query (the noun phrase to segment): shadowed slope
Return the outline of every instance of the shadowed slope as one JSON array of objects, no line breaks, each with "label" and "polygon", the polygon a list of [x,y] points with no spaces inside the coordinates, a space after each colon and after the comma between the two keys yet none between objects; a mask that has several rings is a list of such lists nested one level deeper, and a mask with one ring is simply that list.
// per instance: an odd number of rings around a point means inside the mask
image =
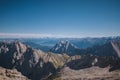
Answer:
[{"label": "shadowed slope", "polygon": [[23,74],[29,78],[33,80],[35,79],[38,80],[47,76],[49,76],[49,74],[54,74],[52,73],[56,72],[56,69],[64,65],[65,61],[66,61],[66,57],[62,56],[64,55],[59,54],[47,53],[43,53],[42,51],[34,49],[28,46],[27,46],[20,42],[0,42],[0,66],[2,66],[8,68],[15,68]]}]

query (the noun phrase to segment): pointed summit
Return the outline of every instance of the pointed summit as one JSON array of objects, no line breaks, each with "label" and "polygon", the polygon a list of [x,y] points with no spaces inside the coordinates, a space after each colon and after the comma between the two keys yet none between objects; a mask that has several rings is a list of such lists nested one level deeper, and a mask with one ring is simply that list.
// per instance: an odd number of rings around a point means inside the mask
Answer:
[{"label": "pointed summit", "polygon": [[50,49],[51,52],[58,53],[64,53],[71,54],[78,48],[75,46],[67,40],[65,41],[62,40],[56,44],[52,49]]}]

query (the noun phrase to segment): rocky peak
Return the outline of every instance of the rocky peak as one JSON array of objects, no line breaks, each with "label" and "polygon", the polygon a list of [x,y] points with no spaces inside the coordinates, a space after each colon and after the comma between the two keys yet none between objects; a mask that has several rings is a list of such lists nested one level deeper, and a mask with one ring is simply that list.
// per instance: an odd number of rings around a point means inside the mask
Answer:
[{"label": "rocky peak", "polygon": [[[64,58],[62,54],[45,53],[40,50],[37,50],[20,42],[6,42],[2,43],[1,41],[0,46],[0,50],[3,50],[0,53],[0,66],[7,68],[11,68],[9,69],[15,68],[19,71],[24,75],[33,80],[39,80],[44,77],[49,75],[50,74],[54,73],[56,70],[58,68],[64,65],[65,62],[67,58],[64,54]],[[3,62],[4,60],[4,64]]]},{"label": "rocky peak", "polygon": [[18,52],[22,53],[26,52],[27,48],[28,47],[24,44],[20,42],[15,42],[12,44],[14,44]]},{"label": "rocky peak", "polygon": [[61,41],[56,44],[52,49],[50,49],[51,52],[58,53],[65,53],[70,54],[74,51],[76,51],[74,50],[78,48],[75,46],[67,40],[65,41]]}]

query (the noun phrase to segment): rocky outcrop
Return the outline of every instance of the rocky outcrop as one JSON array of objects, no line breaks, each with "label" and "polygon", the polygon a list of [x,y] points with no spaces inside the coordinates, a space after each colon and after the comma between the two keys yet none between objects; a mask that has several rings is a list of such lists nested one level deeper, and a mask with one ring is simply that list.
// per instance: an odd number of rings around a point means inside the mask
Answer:
[{"label": "rocky outcrop", "polygon": [[12,70],[8,69],[7,69],[0,67],[0,80],[27,80],[29,79],[24,76],[19,72],[15,69]]},{"label": "rocky outcrop", "polygon": [[39,61],[35,67],[33,72],[34,73],[30,74],[32,80],[33,77],[35,80],[44,79],[46,80],[49,76],[56,73],[58,71],[56,70],[60,68],[65,64],[65,60],[66,61],[68,57],[67,56],[63,54],[63,55],[60,54],[46,53],[39,59]]}]

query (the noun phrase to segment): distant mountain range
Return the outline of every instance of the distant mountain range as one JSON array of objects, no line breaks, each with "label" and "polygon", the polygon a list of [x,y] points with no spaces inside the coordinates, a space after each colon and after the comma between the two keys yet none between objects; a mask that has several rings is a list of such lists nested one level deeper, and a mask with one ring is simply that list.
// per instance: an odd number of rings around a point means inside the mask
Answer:
[{"label": "distant mountain range", "polygon": [[57,43],[54,47],[50,49],[50,52],[62,54],[60,53],[66,53],[68,55],[85,55],[90,54],[102,56],[119,56],[120,58],[120,41],[112,41],[102,45],[95,45],[95,46],[83,49],[78,48],[74,45],[68,41],[61,41]]},{"label": "distant mountain range", "polygon": [[[115,38],[111,40],[99,45],[94,45],[90,47],[85,48],[81,48],[74,46],[76,45],[71,42],[73,41],[66,40],[62,40],[60,41],[47,52],[44,52],[39,49],[35,49],[29,45],[28,45],[25,43],[26,41],[20,40],[22,41],[13,41],[15,40],[9,41],[1,41],[0,44],[0,66],[5,68],[8,69],[16,69],[23,74],[23,75],[32,80],[76,80],[83,79],[90,80],[100,80],[105,79],[103,80],[109,79],[107,80],[112,80],[116,79],[119,80],[120,76],[120,43],[119,38]],[[35,45],[37,44],[35,44],[34,47],[38,47],[40,45],[36,46]],[[27,42],[31,42],[32,41],[28,41]],[[32,43],[31,43],[32,45],[34,44]],[[81,74],[84,73],[84,75]],[[112,74],[111,72],[112,70]]]},{"label": "distant mountain range", "polygon": [[67,40],[76,46],[81,49],[83,49],[97,45],[102,45],[107,43],[113,40],[117,40],[118,41],[119,40],[120,42],[120,36],[115,36],[117,37],[102,37],[98,38],[100,37],[96,38],[98,37],[94,38],[89,38],[91,37],[83,38],[20,38],[12,39],[14,38],[9,39],[11,38],[0,39],[0,41],[20,41],[26,44],[31,46],[32,47],[36,49],[38,49],[42,50],[46,52],[50,50],[49,49],[53,48],[57,42],[58,44],[59,41],[63,41]]},{"label": "distant mountain range", "polygon": [[120,37],[118,36],[114,37],[108,37],[94,38],[32,38],[34,39],[30,38],[24,38],[26,39],[22,38],[22,39],[17,38],[15,39],[11,38],[13,39],[8,38],[4,39],[0,39],[0,41],[20,41],[26,44],[27,45],[28,45],[36,49],[39,49],[45,52],[47,52],[55,46],[58,42],[62,41],[66,41],[67,40],[75,46],[81,49],[85,49],[91,47],[105,44],[110,42],[111,41],[115,40],[120,41]]},{"label": "distant mountain range", "polygon": [[31,46],[36,49],[39,49],[45,52],[48,52],[51,47],[52,46],[45,46],[32,42],[22,42],[25,44]]}]

